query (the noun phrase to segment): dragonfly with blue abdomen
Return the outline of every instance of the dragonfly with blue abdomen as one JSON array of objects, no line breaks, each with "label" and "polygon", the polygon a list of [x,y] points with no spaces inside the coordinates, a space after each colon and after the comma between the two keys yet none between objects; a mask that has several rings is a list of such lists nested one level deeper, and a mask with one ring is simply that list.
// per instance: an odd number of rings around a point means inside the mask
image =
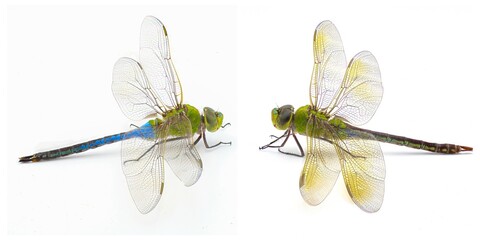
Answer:
[{"label": "dragonfly with blue abdomen", "polygon": [[[206,139],[205,131],[214,132],[228,124],[222,125],[223,119],[223,114],[208,107],[203,108],[203,115],[193,106],[183,103],[183,95],[182,88],[171,58],[167,31],[163,24],[155,17],[147,16],[143,21],[141,28],[139,62],[129,58],[121,58],[114,64],[112,88],[113,94],[123,113],[132,120],[136,121],[148,118],[154,118],[143,125],[130,131],[117,134],[62,148],[38,153],[20,158],[20,162],[34,162],[56,158],[78,153],[112,143],[122,141],[121,154],[121,163],[131,195],[139,211],[144,214],[150,212],[157,204],[161,197],[164,184],[164,160],[166,160],[177,177],[187,186],[195,184],[201,175],[203,167],[201,159],[195,147],[202,138],[205,146],[210,148],[225,144],[231,144],[231,142],[219,142],[210,146]],[[198,137],[194,140],[193,136],[197,133]]]},{"label": "dragonfly with blue abdomen", "polygon": [[[280,130],[285,130],[284,134],[274,140],[259,149],[276,148],[283,153],[303,157],[305,154],[295,134],[298,133],[307,137],[307,148],[306,159],[299,183],[300,192],[304,200],[311,205],[319,205],[331,191],[341,171],[349,194],[355,204],[363,210],[369,212],[377,212],[383,203],[384,191],[385,167],[382,151],[378,142],[389,143],[438,153],[453,154],[465,151],[473,151],[471,147],[452,144],[441,144],[428,142],[365,129],[357,127],[368,122],[377,110],[383,95],[383,90],[379,67],[376,59],[369,51],[363,51],[354,56],[347,66],[342,40],[336,28],[330,21],[324,21],[317,26],[314,35],[314,66],[310,84],[310,104],[299,108],[295,111],[293,105],[286,105],[272,110],[271,115],[273,126]],[[291,135],[294,139],[301,153],[293,153],[282,150]],[[285,139],[278,145],[273,145],[281,139]]]}]

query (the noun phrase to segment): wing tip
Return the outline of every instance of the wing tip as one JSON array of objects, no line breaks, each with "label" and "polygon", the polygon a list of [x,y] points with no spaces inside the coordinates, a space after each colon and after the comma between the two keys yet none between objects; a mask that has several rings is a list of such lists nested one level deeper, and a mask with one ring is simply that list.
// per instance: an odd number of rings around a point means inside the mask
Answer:
[{"label": "wing tip", "polygon": [[306,203],[311,206],[317,206],[321,204],[326,198],[326,195],[325,197],[320,199],[320,198],[315,197],[316,194],[312,192],[308,189],[304,187],[303,186],[300,190],[301,195],[305,203]]},{"label": "wing tip", "polygon": [[149,15],[145,16],[143,21],[142,23],[142,27],[145,23],[150,22],[148,23],[159,24],[164,30],[166,35],[165,25],[164,27],[164,25],[159,19],[152,15]]},{"label": "wing tip", "polygon": [[317,29],[319,29],[323,27],[329,25],[331,25],[336,26],[329,20],[325,20],[321,21],[317,26]]}]

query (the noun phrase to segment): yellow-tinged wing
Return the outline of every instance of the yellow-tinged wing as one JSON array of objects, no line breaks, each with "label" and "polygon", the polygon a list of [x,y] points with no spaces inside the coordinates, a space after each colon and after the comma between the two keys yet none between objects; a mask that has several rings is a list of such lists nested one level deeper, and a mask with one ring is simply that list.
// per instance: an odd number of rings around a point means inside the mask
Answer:
[{"label": "yellow-tinged wing", "polygon": [[329,106],[341,84],[347,65],[342,41],[339,33],[334,24],[329,21],[322,21],[317,27],[314,34],[314,66],[311,78],[310,87],[310,102],[312,106],[315,106],[319,109],[324,109]]},{"label": "yellow-tinged wing", "polygon": [[[340,164],[338,154],[334,146],[330,143],[321,139],[312,137],[307,137],[307,152],[306,159],[300,179],[299,185],[301,194],[304,200],[311,205],[318,205],[324,200],[334,186],[340,171]],[[328,123],[319,119],[312,115],[307,124],[307,133],[315,133],[321,131],[326,131],[327,136],[333,134],[331,127]]]},{"label": "yellow-tinged wing", "polygon": [[362,51],[353,57],[349,64],[340,88],[334,100],[329,107],[328,115],[340,117],[354,125],[362,125],[369,121],[376,111],[381,101],[383,94],[383,90],[380,71],[377,60],[375,58],[369,51]]},{"label": "yellow-tinged wing", "polygon": [[342,173],[346,187],[354,203],[366,212],[375,212],[379,210],[383,202],[384,194],[385,166],[382,151],[379,144],[372,135],[365,133],[364,139],[348,137],[341,141],[338,137],[334,140],[336,149],[339,154]]},{"label": "yellow-tinged wing", "polygon": [[[300,192],[307,203],[314,205],[321,203],[331,190],[341,169],[348,191],[355,204],[365,211],[370,212],[378,211],[382,204],[384,192],[385,166],[381,149],[374,137],[367,133],[361,138],[351,137],[347,134],[338,132],[344,130],[330,125],[326,120],[318,119],[312,115],[307,124],[307,157],[300,180]],[[339,33],[333,24],[327,20],[318,25],[315,32],[314,43],[315,64],[310,85],[310,97],[311,105],[328,116],[335,116],[355,125],[361,125],[369,121],[378,107],[383,95],[383,90],[379,68],[376,59],[370,52],[364,51],[353,57],[347,68],[343,47]]]}]

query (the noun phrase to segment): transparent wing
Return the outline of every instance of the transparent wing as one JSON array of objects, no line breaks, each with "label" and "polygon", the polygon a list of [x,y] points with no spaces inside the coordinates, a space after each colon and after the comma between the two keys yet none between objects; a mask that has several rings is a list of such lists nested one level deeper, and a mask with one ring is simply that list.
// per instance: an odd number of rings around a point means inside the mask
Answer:
[{"label": "transparent wing", "polygon": [[122,142],[122,149],[121,158],[123,171],[126,178],[130,193],[139,211],[144,214],[148,213],[156,206],[162,195],[164,183],[164,164],[160,152],[160,145],[158,141],[141,138],[131,138]]},{"label": "transparent wing", "polygon": [[113,71],[112,92],[120,108],[125,115],[132,120],[137,121],[151,116],[161,112],[148,86],[149,85],[146,79],[143,71],[139,63],[132,59],[128,58],[121,58],[115,63]]},{"label": "transparent wing", "polygon": [[[340,171],[340,162],[335,147],[330,143],[314,137],[307,137],[307,152],[306,159],[300,179],[300,191],[302,196],[307,203],[311,205],[318,205],[324,200],[334,186]],[[312,116],[307,123],[307,136],[314,136],[308,134],[318,133],[323,130],[326,135],[332,135],[331,128],[327,123]]]},{"label": "transparent wing", "polygon": [[310,84],[310,97],[311,105],[321,109],[328,107],[340,86],[344,75],[347,64],[342,41],[339,33],[334,24],[329,21],[323,21],[316,28],[314,36],[314,61],[315,61]]},{"label": "transparent wing", "polygon": [[383,202],[384,194],[385,166],[382,151],[379,144],[372,135],[365,133],[363,139],[347,137],[346,139],[342,140],[337,136],[334,141],[341,160],[341,167],[343,178],[350,196],[356,205],[366,212],[375,212],[379,210]]},{"label": "transparent wing", "polygon": [[174,67],[171,57],[167,32],[165,27],[159,20],[152,16],[146,16],[142,22],[140,40],[140,51],[139,60],[142,66],[146,76],[152,87],[156,97],[162,104],[164,109],[168,110],[173,108],[176,106],[181,105],[183,98],[181,85]]},{"label": "transparent wing", "polygon": [[374,56],[369,51],[362,51],[352,58],[351,62],[349,64],[343,81],[340,89],[334,101],[331,105],[329,114],[332,115],[338,116],[355,125],[362,125],[369,121],[376,111],[381,101],[383,94],[383,90],[380,71],[378,64]]},{"label": "transparent wing", "polygon": [[174,173],[186,186],[190,186],[196,183],[199,178],[200,178],[203,168],[201,159],[193,143],[193,137],[191,124],[189,119],[183,114],[179,114],[171,117],[162,125],[161,131],[162,146],[161,146],[163,155]]}]

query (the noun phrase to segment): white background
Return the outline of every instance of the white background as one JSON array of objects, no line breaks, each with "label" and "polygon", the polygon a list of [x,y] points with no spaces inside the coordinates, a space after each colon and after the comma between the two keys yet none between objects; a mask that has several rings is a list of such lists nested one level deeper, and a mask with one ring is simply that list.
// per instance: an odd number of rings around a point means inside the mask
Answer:
[{"label": "white background", "polygon": [[[232,233],[239,237],[267,235],[326,238],[478,238],[478,218],[480,211],[478,140],[478,58],[480,54],[479,7],[459,1],[416,4],[404,2],[396,5],[319,2],[315,5],[287,4],[241,4],[233,2],[230,6],[125,7],[25,8],[8,8],[7,26],[8,42],[8,90],[7,183],[8,233],[146,233]],[[341,179],[325,201],[315,208],[303,202],[298,190],[298,181],[304,160],[269,150],[259,151],[257,147],[270,141],[269,134],[282,134],[270,124],[270,110],[277,105],[292,104],[297,107],[308,104],[308,86],[313,63],[312,42],[315,26],[324,19],[330,19],[340,31],[348,59],[361,50],[369,50],[376,56],[382,71],[384,98],[374,118],[363,127],[429,141],[456,143],[474,147],[474,153],[446,156],[382,144],[387,170],[385,200],[379,212],[372,214],[364,213],[351,202]],[[110,91],[111,67],[118,56],[136,57],[139,28],[143,15],[155,15],[163,21],[169,31],[173,58],[184,87],[185,101],[198,106],[207,105],[222,111],[232,126],[209,136],[211,141],[232,140],[233,146],[209,150],[198,146],[205,168],[202,178],[192,188],[186,188],[167,170],[165,192],[156,210],[145,216],[138,213],[131,200],[119,165],[120,145],[116,144],[68,159],[34,164],[17,164],[18,156],[128,129],[129,122],[118,109]]]},{"label": "white background", "polygon": [[[9,121],[8,199],[9,231],[15,233],[235,233],[237,223],[236,142],[236,70],[236,29],[230,27],[236,25],[235,9],[230,7],[203,8],[161,7],[156,8],[144,7],[71,7],[63,8],[37,7],[33,8],[11,7],[8,12]],[[120,164],[120,144],[114,144],[61,160],[29,164],[20,164],[14,159],[27,154],[73,144],[83,141],[128,130],[130,122],[121,112],[111,92],[111,76],[114,62],[123,55],[138,59],[140,23],[147,14],[159,16],[169,32],[172,56],[183,85],[184,101],[200,108],[207,105],[224,113],[226,122],[232,121],[232,126],[207,135],[209,142],[213,144],[219,141],[233,141],[233,145],[207,150],[201,142],[196,146],[203,160],[204,170],[202,176],[194,186],[186,189],[167,166],[163,196],[156,209],[147,215],[140,214],[131,199]],[[169,20],[178,19],[177,23]],[[216,37],[218,31],[223,33]]]}]

